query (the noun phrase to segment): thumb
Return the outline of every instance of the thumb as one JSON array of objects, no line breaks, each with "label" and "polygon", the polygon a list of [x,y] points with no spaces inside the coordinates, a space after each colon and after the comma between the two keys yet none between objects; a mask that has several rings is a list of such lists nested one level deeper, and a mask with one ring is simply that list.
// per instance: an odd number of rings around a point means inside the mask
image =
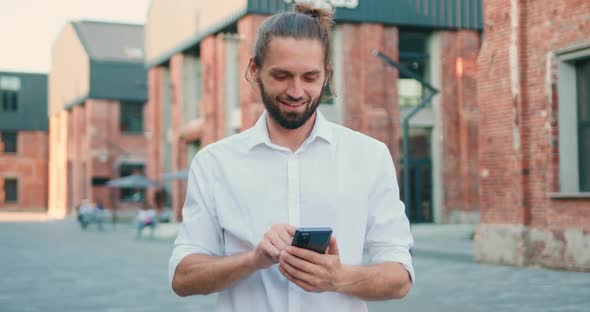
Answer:
[{"label": "thumb", "polygon": [[332,236],[329,243],[328,254],[335,255],[339,255],[339,251],[336,239],[334,236]]}]

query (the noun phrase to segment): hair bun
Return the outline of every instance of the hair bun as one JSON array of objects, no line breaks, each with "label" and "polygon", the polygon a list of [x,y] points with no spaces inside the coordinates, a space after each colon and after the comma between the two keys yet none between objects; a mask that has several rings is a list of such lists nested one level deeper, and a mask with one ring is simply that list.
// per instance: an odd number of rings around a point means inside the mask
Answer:
[{"label": "hair bun", "polygon": [[328,8],[318,7],[309,2],[299,2],[294,5],[294,11],[303,14],[308,15],[318,20],[321,26],[328,31],[333,24],[333,20],[334,10],[331,6]]}]

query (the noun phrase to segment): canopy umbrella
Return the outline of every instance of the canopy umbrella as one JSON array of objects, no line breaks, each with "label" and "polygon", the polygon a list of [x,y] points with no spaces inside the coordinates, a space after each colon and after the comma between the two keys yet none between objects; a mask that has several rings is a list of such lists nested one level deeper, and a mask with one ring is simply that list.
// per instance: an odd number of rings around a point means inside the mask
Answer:
[{"label": "canopy umbrella", "polygon": [[165,180],[187,180],[188,178],[188,173],[189,169],[187,168],[181,170],[173,172],[169,172],[162,175],[162,179]]},{"label": "canopy umbrella", "polygon": [[117,188],[144,188],[142,189],[153,187],[159,187],[159,183],[155,181],[150,180],[145,176],[136,174],[132,174],[132,175],[110,180],[106,182],[106,187]]}]

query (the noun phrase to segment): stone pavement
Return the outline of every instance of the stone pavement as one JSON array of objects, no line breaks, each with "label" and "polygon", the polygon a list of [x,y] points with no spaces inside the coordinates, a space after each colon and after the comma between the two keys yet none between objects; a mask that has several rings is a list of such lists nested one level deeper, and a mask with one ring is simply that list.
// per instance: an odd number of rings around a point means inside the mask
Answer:
[{"label": "stone pavement", "polygon": [[461,261],[474,261],[474,250],[472,237],[477,225],[467,224],[412,224],[411,229],[415,242],[413,250],[413,256],[454,259]]},{"label": "stone pavement", "polygon": [[558,311],[590,311],[590,273],[556,271],[538,268],[524,268],[479,264],[474,261],[472,236],[475,226],[471,225],[443,225],[422,224],[411,226],[415,241],[415,246],[413,250],[415,271],[417,280],[410,294],[404,299],[390,302],[370,304],[370,311],[474,311],[517,311],[521,312]]},{"label": "stone pavement", "polygon": [[134,228],[129,225],[121,224],[114,227],[110,224],[105,225],[104,231],[100,232],[93,225],[86,231],[82,231],[73,218],[63,221],[8,223],[0,223],[0,249],[2,253],[0,260],[0,275],[2,279],[0,286],[0,312],[23,311],[104,311],[109,312],[130,311],[210,311],[214,308],[215,296],[203,297],[179,298],[172,291],[168,283],[167,264],[172,245],[170,240],[134,239]]},{"label": "stone pavement", "polygon": [[[92,226],[88,231],[81,231],[73,219],[62,221],[30,222],[0,222],[0,246],[2,253],[0,260],[0,311],[213,311],[216,295],[179,298],[171,291],[167,279],[167,263],[176,226],[162,226],[155,239],[134,240],[134,228],[128,225],[106,226],[102,233]],[[368,304],[371,312],[399,311],[587,311],[590,304],[590,274],[584,273],[554,271],[536,268],[520,268],[476,264],[469,251],[472,247],[470,236],[474,226],[413,225],[412,230],[417,242],[413,251],[417,280],[409,296],[401,300]]]}]

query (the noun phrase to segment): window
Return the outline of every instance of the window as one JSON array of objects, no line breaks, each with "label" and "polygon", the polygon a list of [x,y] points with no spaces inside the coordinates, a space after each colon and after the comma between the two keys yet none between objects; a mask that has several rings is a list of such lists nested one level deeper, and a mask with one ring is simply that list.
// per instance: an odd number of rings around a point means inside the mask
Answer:
[{"label": "window", "polygon": [[92,177],[91,181],[91,185],[96,187],[99,186],[105,186],[106,184],[110,179],[111,178],[105,177]]},{"label": "window", "polygon": [[18,93],[15,91],[0,90],[0,94],[1,108],[3,112],[14,112],[18,110]]},{"label": "window", "polygon": [[142,48],[134,47],[128,47],[124,49],[124,52],[127,58],[130,59],[143,59],[144,54]]},{"label": "window", "polygon": [[[143,202],[145,197],[145,189],[129,188],[120,188],[120,200],[124,202]],[[144,164],[124,164],[120,166],[120,177],[128,176],[134,174],[143,174],[144,170]]]},{"label": "window", "polygon": [[19,77],[11,76],[0,76],[0,110],[4,112],[13,112],[18,110],[18,93],[21,88],[21,81]]},{"label": "window", "polygon": [[18,137],[17,132],[2,132],[1,137],[2,143],[4,147],[3,152],[6,153],[17,153],[18,149],[17,141]]},{"label": "window", "polygon": [[570,49],[556,54],[558,58],[558,78],[557,82],[558,100],[558,134],[559,172],[559,193],[574,194],[581,192],[590,192],[590,44],[585,47]]},{"label": "window", "polygon": [[399,105],[403,107],[413,107],[418,105],[422,102],[423,96],[423,85],[418,81],[414,79],[410,78],[402,78],[398,80],[398,85]]},{"label": "window", "polygon": [[13,203],[18,201],[18,183],[17,179],[13,178],[6,178],[4,182],[4,186],[5,202],[9,202]]},{"label": "window", "polygon": [[143,133],[143,110],[144,106],[142,102],[121,102],[120,107],[120,126],[121,132],[126,133],[135,134],[139,134]]},{"label": "window", "polygon": [[590,192],[590,59],[586,59],[575,63],[576,71],[578,115],[578,139],[579,161],[579,169],[580,175],[579,179],[580,187],[580,191],[585,192]]},{"label": "window", "polygon": [[[415,75],[421,79],[426,80],[426,69],[429,58],[426,45],[428,33],[418,32],[413,32],[401,31],[399,35],[399,63]],[[414,107],[421,103],[424,95],[424,89],[422,83],[412,77],[408,76],[404,73],[400,71],[398,83],[399,105],[403,107]]]}]

